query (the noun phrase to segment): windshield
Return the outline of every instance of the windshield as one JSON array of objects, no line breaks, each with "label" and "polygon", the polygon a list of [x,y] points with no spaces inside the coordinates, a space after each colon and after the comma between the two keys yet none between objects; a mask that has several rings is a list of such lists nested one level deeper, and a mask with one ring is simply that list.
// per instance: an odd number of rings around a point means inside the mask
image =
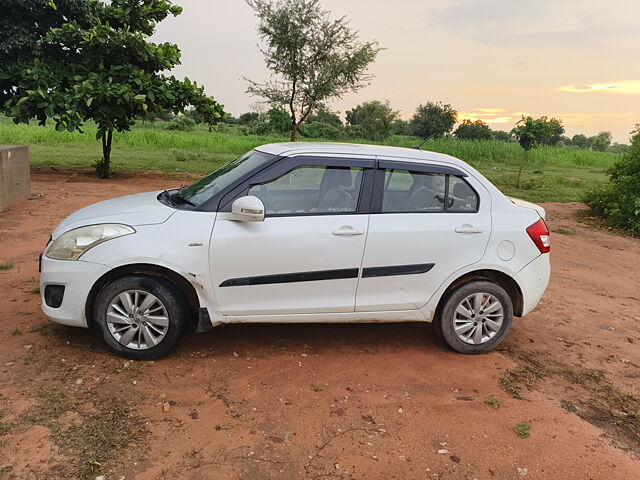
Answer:
[{"label": "windshield", "polygon": [[273,158],[273,155],[253,150],[243,156],[222,167],[214,172],[195,183],[180,190],[180,197],[198,206],[202,205],[223,189],[269,160]]}]

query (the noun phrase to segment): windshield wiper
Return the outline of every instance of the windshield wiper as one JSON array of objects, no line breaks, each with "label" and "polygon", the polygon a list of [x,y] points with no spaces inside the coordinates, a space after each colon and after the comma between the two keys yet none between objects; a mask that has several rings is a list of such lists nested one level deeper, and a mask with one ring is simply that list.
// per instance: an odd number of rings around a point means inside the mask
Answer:
[{"label": "windshield wiper", "polygon": [[189,205],[193,207],[197,207],[197,205],[189,200],[185,198],[181,195],[180,190],[169,196],[173,200],[178,200],[183,203]]}]

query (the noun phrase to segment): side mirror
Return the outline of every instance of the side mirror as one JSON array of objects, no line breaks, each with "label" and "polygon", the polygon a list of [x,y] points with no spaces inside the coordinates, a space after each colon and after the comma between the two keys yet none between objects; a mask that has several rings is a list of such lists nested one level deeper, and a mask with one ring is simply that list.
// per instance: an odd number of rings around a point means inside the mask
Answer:
[{"label": "side mirror", "polygon": [[263,202],[258,198],[254,196],[245,196],[237,199],[232,203],[232,219],[237,221],[260,222],[265,220],[265,208]]}]

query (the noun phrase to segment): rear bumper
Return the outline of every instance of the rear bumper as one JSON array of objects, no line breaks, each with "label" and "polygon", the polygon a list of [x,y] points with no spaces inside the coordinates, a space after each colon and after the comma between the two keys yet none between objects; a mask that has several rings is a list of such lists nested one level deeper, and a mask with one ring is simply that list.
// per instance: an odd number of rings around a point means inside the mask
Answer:
[{"label": "rear bumper", "polygon": [[[85,311],[85,307],[90,290],[97,280],[111,268],[104,265],[79,260],[73,261],[56,260],[43,256],[41,262],[40,288],[43,312],[50,320],[65,325],[83,327],[88,327]],[[65,286],[60,306],[56,308],[48,305],[45,296],[48,286]]]},{"label": "rear bumper", "polygon": [[528,264],[516,275],[516,279],[521,288],[523,296],[523,309],[522,316],[525,316],[537,306],[545,291],[548,285],[551,271],[549,254],[542,254]]}]

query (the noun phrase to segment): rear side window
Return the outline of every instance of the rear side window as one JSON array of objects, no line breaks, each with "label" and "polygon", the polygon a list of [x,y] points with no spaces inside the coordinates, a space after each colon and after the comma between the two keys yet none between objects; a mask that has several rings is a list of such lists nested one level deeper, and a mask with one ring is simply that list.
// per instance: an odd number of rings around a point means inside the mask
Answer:
[{"label": "rear side window", "polygon": [[395,169],[386,169],[385,174],[381,213],[472,213],[477,211],[479,202],[477,194],[473,189],[463,178],[446,174],[417,172]]},{"label": "rear side window", "polygon": [[461,213],[476,212],[478,209],[478,195],[473,189],[463,178],[449,175],[449,181],[447,211],[455,213]]},{"label": "rear side window", "polygon": [[356,212],[361,189],[363,174],[363,168],[348,167],[314,166],[308,165],[298,167],[271,181],[252,186],[247,193],[261,199],[265,206],[267,215],[277,216],[344,214]]}]

